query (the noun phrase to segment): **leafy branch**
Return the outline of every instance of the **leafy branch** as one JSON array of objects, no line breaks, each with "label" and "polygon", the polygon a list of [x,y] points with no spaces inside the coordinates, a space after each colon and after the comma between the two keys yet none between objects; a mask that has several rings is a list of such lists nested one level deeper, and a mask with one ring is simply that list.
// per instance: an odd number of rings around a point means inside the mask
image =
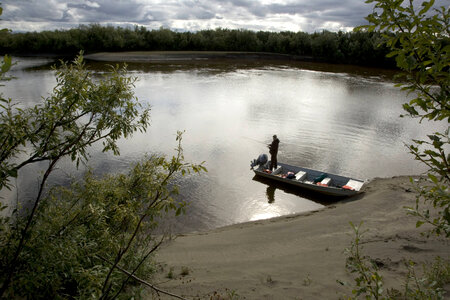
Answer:
[{"label": "leafy branch", "polygon": [[357,297],[364,294],[366,299],[386,299],[383,295],[383,279],[376,264],[370,260],[370,258],[362,254],[361,240],[363,236],[364,232],[361,232],[362,223],[358,226],[350,222],[350,224],[354,232],[355,236],[354,240],[352,240],[351,247],[346,249],[345,252],[347,256],[346,267],[349,272],[358,275],[355,279],[356,286],[351,292]]},{"label": "leafy branch", "polygon": [[449,129],[450,111],[450,7],[434,8],[435,0],[422,1],[420,8],[416,8],[413,0],[406,1],[400,0],[369,0],[365,3],[374,3],[373,13],[366,17],[370,24],[359,28],[359,30],[381,31],[383,38],[382,44],[390,48],[389,57],[395,57],[397,65],[402,71],[403,82],[397,85],[414,97],[402,106],[409,116],[422,120],[436,121],[447,127],[441,132],[437,132],[428,135],[428,140],[413,139],[413,144],[407,146],[413,156],[428,167],[427,177],[431,180],[418,188],[419,193],[418,199],[432,203],[436,211],[437,219],[432,219],[429,209],[420,209],[418,200],[414,208],[409,208],[408,212],[420,218],[419,226],[424,223],[433,224],[435,228],[434,233],[450,236],[450,218],[449,214],[450,206],[450,155],[447,153],[450,145]]},{"label": "leafy branch", "polygon": [[[144,108],[141,112],[141,107],[134,95],[132,88],[136,79],[126,76],[126,69],[112,68],[111,73],[99,79],[94,79],[91,73],[85,69],[81,53],[70,65],[63,62],[60,68],[56,70],[57,84],[51,96],[45,99],[42,104],[26,109],[16,108],[11,99],[1,99],[0,124],[0,144],[2,145],[0,153],[0,188],[10,188],[8,181],[12,177],[17,177],[18,171],[26,165],[42,161],[49,161],[48,166],[40,182],[38,192],[32,204],[32,208],[23,225],[17,227],[18,244],[9,243],[7,248],[11,256],[1,265],[4,272],[1,277],[0,296],[4,294],[9,287],[17,268],[17,264],[31,234],[30,233],[43,195],[44,187],[49,176],[58,162],[64,157],[69,157],[77,164],[87,161],[87,148],[96,142],[103,141],[103,151],[112,150],[114,154],[119,154],[116,142],[119,138],[127,137],[137,130],[145,131],[148,125],[149,115],[149,108]],[[19,155],[26,156],[20,162]],[[10,62],[6,60],[4,66]],[[7,70],[6,66],[2,71]]]}]

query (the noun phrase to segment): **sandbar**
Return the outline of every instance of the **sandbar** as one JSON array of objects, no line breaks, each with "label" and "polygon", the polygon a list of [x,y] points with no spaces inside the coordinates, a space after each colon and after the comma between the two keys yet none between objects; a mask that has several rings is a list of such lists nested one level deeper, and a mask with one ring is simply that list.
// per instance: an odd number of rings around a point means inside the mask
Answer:
[{"label": "sandbar", "polygon": [[303,56],[283,54],[256,52],[243,52],[221,51],[126,51],[124,52],[105,52],[93,53],[84,55],[85,59],[96,61],[110,61],[119,62],[142,63],[162,63],[167,62],[171,63],[176,62],[199,62],[223,60],[244,61],[257,61],[266,60],[289,61],[312,61],[316,60],[309,56]]},{"label": "sandbar", "polygon": [[[436,237],[427,238],[419,233],[425,231],[426,227],[416,228],[416,217],[407,215],[405,206],[414,206],[417,194],[408,176],[389,178],[375,178],[366,185],[361,194],[316,211],[233,225],[209,231],[179,235],[162,245],[156,256],[161,268],[151,282],[160,288],[190,299],[337,299],[342,296],[351,295],[351,290],[354,285],[353,277],[345,268],[346,256],[344,252],[354,238],[353,230],[349,223],[359,224],[363,221],[362,228],[367,230],[362,239],[364,253],[376,261],[384,278],[386,288],[394,287],[401,288],[406,274],[405,261],[410,259],[420,264],[430,264],[436,255],[448,260],[450,252],[448,239]],[[174,299],[162,294],[157,297],[149,291],[146,299]],[[350,284],[350,286],[341,285],[337,280]],[[449,286],[445,286],[449,296]]]}]

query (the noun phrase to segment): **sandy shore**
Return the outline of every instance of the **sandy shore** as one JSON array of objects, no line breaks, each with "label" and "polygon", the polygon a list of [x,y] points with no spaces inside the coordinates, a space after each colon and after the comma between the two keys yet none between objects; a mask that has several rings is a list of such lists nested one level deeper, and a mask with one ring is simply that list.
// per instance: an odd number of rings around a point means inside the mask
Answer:
[{"label": "sandy shore", "polygon": [[[415,202],[415,195],[408,177],[395,177],[390,179],[374,179],[367,186],[362,194],[351,200],[343,201],[319,211],[235,225],[203,233],[196,233],[179,236],[165,244],[158,252],[157,260],[163,264],[160,273],[151,281],[161,288],[190,299],[336,299],[341,296],[351,294],[351,289],[337,283],[336,279],[353,284],[353,278],[346,272],[344,248],[349,247],[354,236],[349,221],[358,224],[364,221],[364,228],[369,230],[363,239],[365,253],[378,261],[387,287],[395,286],[400,287],[405,275],[403,260],[408,259],[423,263],[431,262],[436,255],[446,259],[450,259],[449,242],[444,239],[422,237],[419,233],[422,229],[415,229],[415,218],[406,215],[404,206],[413,206]],[[161,295],[161,299],[172,299],[169,297]],[[167,276],[172,269],[172,279]],[[149,294],[149,299],[154,298]]]}]

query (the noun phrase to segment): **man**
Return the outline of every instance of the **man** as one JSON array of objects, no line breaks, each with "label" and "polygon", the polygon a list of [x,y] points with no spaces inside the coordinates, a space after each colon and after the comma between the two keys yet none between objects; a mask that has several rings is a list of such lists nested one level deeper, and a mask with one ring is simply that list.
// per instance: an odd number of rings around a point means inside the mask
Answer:
[{"label": "man", "polygon": [[279,144],[280,142],[276,135],[273,135],[273,140],[271,144],[267,146],[269,147],[269,152],[271,156],[270,172],[271,171],[277,168],[277,156]]}]

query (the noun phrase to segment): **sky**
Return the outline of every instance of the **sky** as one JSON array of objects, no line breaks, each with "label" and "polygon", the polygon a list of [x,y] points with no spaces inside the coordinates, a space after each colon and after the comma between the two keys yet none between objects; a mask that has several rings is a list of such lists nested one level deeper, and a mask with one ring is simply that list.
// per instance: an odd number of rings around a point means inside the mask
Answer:
[{"label": "sky", "polygon": [[257,31],[294,31],[313,32],[325,30],[336,31],[351,31],[355,26],[366,24],[364,17],[372,12],[373,4],[366,4],[364,0],[223,0],[111,0],[0,0],[3,10],[0,23],[0,28],[8,28],[15,32],[66,29],[76,27],[82,24],[97,24],[127,27],[143,26],[149,29],[157,29],[161,27],[177,31],[195,31],[206,29],[226,28],[231,29],[247,29]]},{"label": "sky", "polygon": [[124,0],[2,0],[1,4],[3,8],[0,24],[0,28],[9,28],[14,32],[65,29],[76,27],[81,24],[96,24],[119,26],[144,26],[150,29],[157,29],[162,27],[177,31],[194,31],[219,28],[273,31],[296,31],[312,32],[325,30],[336,31],[349,31],[354,27],[365,23],[364,17],[372,11],[372,4],[365,4],[363,0],[235,0],[227,0],[223,1],[215,0]]}]

